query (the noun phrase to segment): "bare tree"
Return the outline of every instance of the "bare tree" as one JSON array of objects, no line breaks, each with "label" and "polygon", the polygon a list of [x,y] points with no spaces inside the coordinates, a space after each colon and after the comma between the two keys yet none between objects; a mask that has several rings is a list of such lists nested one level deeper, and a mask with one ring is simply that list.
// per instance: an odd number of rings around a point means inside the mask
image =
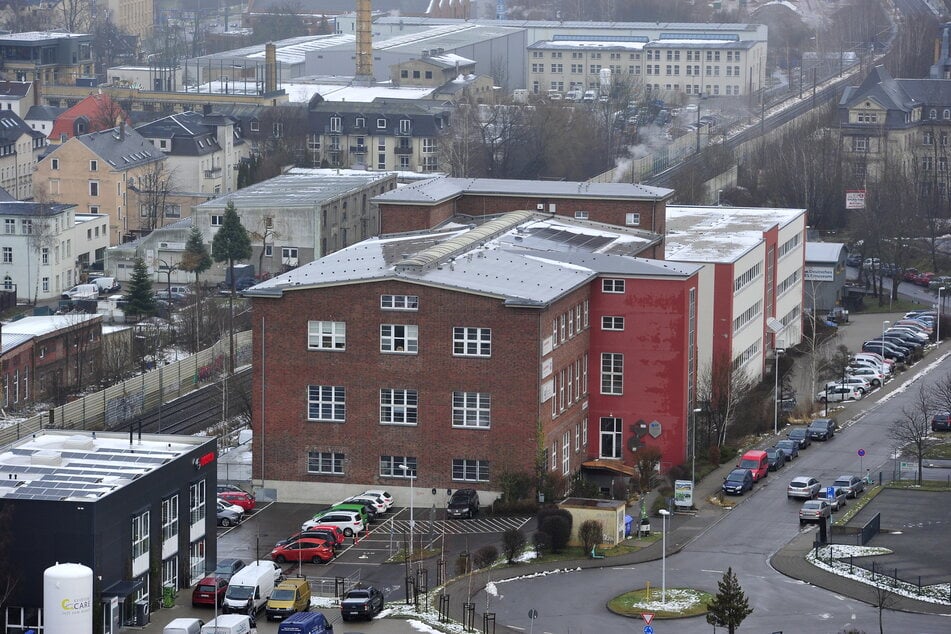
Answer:
[{"label": "bare tree", "polygon": [[104,339],[100,354],[99,373],[99,381],[101,385],[106,386],[113,385],[126,378],[135,367],[132,346],[132,339],[124,333],[132,333],[128,330],[110,336],[108,340]]},{"label": "bare tree", "polygon": [[922,385],[916,393],[913,401],[902,409],[902,416],[893,423],[889,431],[890,437],[898,443],[900,448],[910,450],[917,460],[917,482],[921,482],[923,478],[923,462],[925,454],[937,441],[933,438],[930,426],[931,420],[934,410],[932,397]]},{"label": "bare tree", "polygon": [[53,250],[57,241],[52,220],[52,211],[50,203],[44,201],[45,195],[45,190],[36,192],[35,197],[37,201],[36,213],[32,219],[28,241],[29,249],[35,256],[32,264],[28,264],[28,267],[36,266],[36,273],[33,282],[33,303],[37,304],[41,281],[40,268],[45,261],[49,262],[53,255]]},{"label": "bare tree", "polygon": [[72,33],[82,33],[88,31],[90,19],[90,9],[92,5],[88,0],[60,0],[59,7],[62,16],[64,29]]},{"label": "bare tree", "polygon": [[147,233],[164,225],[165,217],[166,202],[171,191],[174,171],[167,168],[165,159],[151,162],[140,182],[131,188],[137,194],[140,210],[140,228],[143,232]]},{"label": "bare tree", "polygon": [[880,634],[884,634],[883,617],[884,611],[893,608],[898,602],[900,598],[890,586],[883,584],[875,584],[874,589],[876,602],[874,604],[878,611],[878,617]]},{"label": "bare tree", "polygon": [[722,353],[715,358],[711,367],[702,369],[698,382],[698,402],[705,404],[705,415],[700,429],[708,446],[721,446],[726,442],[728,431],[737,420],[739,405],[753,388],[753,382],[742,367],[734,368],[728,353]]}]

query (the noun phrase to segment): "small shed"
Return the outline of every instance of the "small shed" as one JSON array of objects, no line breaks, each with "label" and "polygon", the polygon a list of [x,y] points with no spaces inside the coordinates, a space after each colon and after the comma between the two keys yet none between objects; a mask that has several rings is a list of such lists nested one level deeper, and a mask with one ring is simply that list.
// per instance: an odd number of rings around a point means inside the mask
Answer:
[{"label": "small shed", "polygon": [[594,499],[588,498],[567,498],[558,505],[561,509],[567,510],[573,517],[571,535],[569,541],[570,545],[579,545],[578,531],[582,523],[588,520],[595,520],[601,522],[603,530],[603,538],[602,543],[615,544],[623,540],[625,535],[625,519],[626,501],[620,500]]},{"label": "small shed", "polygon": [[847,251],[843,243],[806,242],[805,265],[803,274],[805,310],[813,310],[821,312],[829,311],[838,306],[843,306],[845,294],[844,289],[846,281],[846,261]]}]

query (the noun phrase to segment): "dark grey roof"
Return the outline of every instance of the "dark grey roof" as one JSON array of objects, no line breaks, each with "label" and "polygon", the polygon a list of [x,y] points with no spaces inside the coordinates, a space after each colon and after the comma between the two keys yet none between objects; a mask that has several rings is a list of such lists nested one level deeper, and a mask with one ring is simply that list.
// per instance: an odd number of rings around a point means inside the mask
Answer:
[{"label": "dark grey roof", "polygon": [[4,188],[0,187],[0,202],[15,201],[18,200]]},{"label": "dark grey roof", "polygon": [[844,91],[839,106],[851,107],[859,101],[870,98],[876,101],[888,110],[900,110],[908,113],[918,104],[914,98],[908,94],[900,83],[894,79],[882,65],[878,65],[870,72],[858,87],[849,87]]},{"label": "dark grey roof", "polygon": [[0,111],[0,144],[6,145],[14,142],[24,134],[28,135],[33,139],[44,139],[46,135],[34,130],[28,125],[15,113],[11,110]]},{"label": "dark grey roof", "polygon": [[[396,134],[400,120],[411,120],[411,136],[420,137],[432,137],[438,134],[440,119],[448,120],[450,110],[440,107],[427,107],[411,102],[375,101],[371,103],[341,102],[323,102],[315,104],[309,108],[309,119],[312,130],[320,131],[329,130],[330,121],[333,116],[341,117],[341,133],[346,134],[364,133],[375,135],[381,134],[391,135]],[[357,127],[357,118],[364,118],[364,128]],[[378,127],[380,118],[386,122],[384,127]]]},{"label": "dark grey roof", "polygon": [[7,97],[16,97],[21,98],[26,96],[29,91],[31,86],[31,82],[19,82],[2,80],[0,83],[0,96]]},{"label": "dark grey roof", "polygon": [[29,201],[5,200],[0,199],[0,215],[34,216],[56,214],[63,212],[76,205],[68,204],[47,204]]},{"label": "dark grey roof", "polygon": [[171,147],[166,153],[177,156],[195,156],[209,154],[221,149],[218,143],[216,125],[227,123],[236,123],[236,119],[220,116],[212,118],[201,113],[191,111],[170,115],[140,126],[136,127],[136,131],[146,138],[151,139],[168,139],[172,140]]},{"label": "dark grey roof", "polygon": [[113,168],[120,171],[147,164],[159,160],[164,160],[164,154],[132,128],[128,126],[123,126],[122,135],[118,127],[79,136],[75,138],[104,160]]},{"label": "dark grey roof", "polygon": [[25,119],[30,120],[46,120],[52,122],[68,108],[57,107],[45,105],[33,105],[27,112]]},{"label": "dark grey roof", "polygon": [[402,204],[436,203],[466,194],[555,198],[573,198],[647,200],[670,198],[674,190],[631,183],[597,183],[562,181],[537,181],[533,180],[437,177],[410,184],[375,197],[374,201],[379,203]]}]

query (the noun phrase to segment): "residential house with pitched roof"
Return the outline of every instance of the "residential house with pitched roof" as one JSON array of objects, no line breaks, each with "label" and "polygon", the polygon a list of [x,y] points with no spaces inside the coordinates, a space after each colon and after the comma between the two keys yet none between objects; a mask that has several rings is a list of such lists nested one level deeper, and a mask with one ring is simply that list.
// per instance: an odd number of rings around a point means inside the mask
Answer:
[{"label": "residential house with pitched roof", "polygon": [[216,195],[231,193],[237,189],[237,172],[240,162],[249,157],[250,149],[240,134],[236,119],[228,116],[204,112],[188,111],[167,116],[137,127],[136,131],[151,142],[167,157],[166,166],[173,191],[185,193],[208,193]]},{"label": "residential house with pitched roof", "polygon": [[55,119],[49,136],[50,142],[56,144],[63,143],[73,137],[114,127],[120,120],[129,123],[130,119],[120,105],[110,98],[107,94],[98,93],[90,95],[66,110]]},{"label": "residential house with pitched roof", "polygon": [[[157,218],[141,215],[140,202],[151,195],[152,184],[164,168],[165,155],[150,142],[128,126],[124,125],[75,137],[56,147],[39,161],[35,174],[34,189],[48,200],[75,204],[80,211],[105,214],[110,218],[110,244],[114,245],[129,237],[153,229]],[[163,214],[159,221],[166,221]]]},{"label": "residential house with pitched roof", "polygon": [[24,118],[29,108],[34,105],[35,93],[32,82],[9,81],[3,80],[0,83],[0,109],[5,110],[11,110],[16,113],[19,117]]},{"label": "residential house with pitched roof", "polygon": [[33,31],[6,34],[0,35],[0,57],[3,61],[2,70],[6,79],[25,82],[36,82],[40,85],[76,85],[78,78],[93,76],[92,35],[79,33],[44,31]]},{"label": "residential house with pitched roof", "polygon": [[41,133],[31,129],[16,113],[13,109],[0,111],[0,186],[18,200],[25,200],[33,197],[33,174],[38,156],[46,145],[46,137]]}]

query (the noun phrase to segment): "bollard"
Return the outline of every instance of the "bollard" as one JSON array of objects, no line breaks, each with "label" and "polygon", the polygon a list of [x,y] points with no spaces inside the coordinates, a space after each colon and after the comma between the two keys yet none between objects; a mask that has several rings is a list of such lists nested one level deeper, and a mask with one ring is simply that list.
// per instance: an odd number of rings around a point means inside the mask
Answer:
[{"label": "bollard", "polygon": [[440,594],[439,597],[439,610],[438,608],[440,622],[447,622],[450,620],[449,613],[450,599],[450,595],[446,594]]},{"label": "bollard", "polygon": [[853,555],[850,555],[849,560],[849,564],[850,568],[849,569],[849,573],[852,574],[853,570]]},{"label": "bollard", "polygon": [[463,604],[463,629],[467,631],[474,629],[474,622],[475,604],[467,602]]},{"label": "bollard", "polygon": [[412,595],[411,592],[416,592],[413,590],[414,584],[414,577],[407,575],[405,578],[405,602],[408,606],[412,602],[411,599]]},{"label": "bollard", "polygon": [[495,634],[496,617],[496,613],[484,613],[483,616],[483,634]]}]

